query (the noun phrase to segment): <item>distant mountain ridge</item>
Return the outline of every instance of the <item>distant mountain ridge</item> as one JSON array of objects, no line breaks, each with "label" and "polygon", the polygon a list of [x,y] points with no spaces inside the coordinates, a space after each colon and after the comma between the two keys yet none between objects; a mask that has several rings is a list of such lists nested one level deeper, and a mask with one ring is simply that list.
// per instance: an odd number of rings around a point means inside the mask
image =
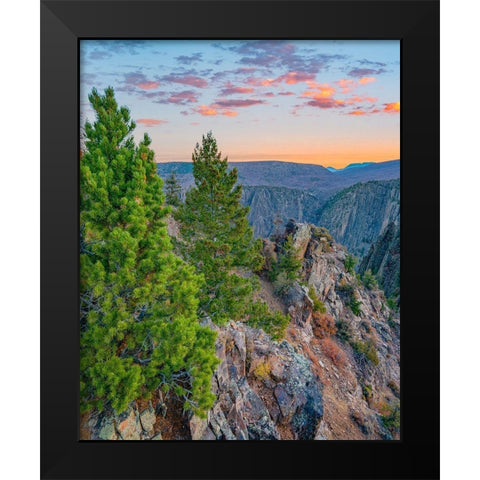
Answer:
[{"label": "distant mountain ridge", "polygon": [[[386,180],[400,177],[400,160],[393,160],[384,162],[357,164],[352,164],[345,168],[333,172],[321,165],[276,161],[229,162],[229,168],[237,168],[239,181],[242,185],[255,186],[270,186],[305,189],[314,194],[324,193],[328,196],[337,191],[360,181],[379,180]],[[193,184],[193,164],[189,162],[166,162],[157,164],[157,172],[162,177],[169,175],[171,171],[175,171],[182,186],[186,189]]]},{"label": "distant mountain ridge", "polygon": [[[334,173],[320,165],[275,161],[241,162],[230,162],[229,167],[238,169],[238,180],[243,186],[242,204],[250,206],[249,220],[257,237],[267,237],[273,232],[275,219],[285,223],[291,218],[303,222],[317,223],[318,217],[317,213],[332,196],[358,182],[378,181],[398,179],[400,175],[400,160],[394,160],[341,170]],[[157,164],[157,172],[164,179],[174,170],[178,179],[185,191],[194,184],[192,162],[169,162]],[[341,244],[343,239],[337,239]]]}]

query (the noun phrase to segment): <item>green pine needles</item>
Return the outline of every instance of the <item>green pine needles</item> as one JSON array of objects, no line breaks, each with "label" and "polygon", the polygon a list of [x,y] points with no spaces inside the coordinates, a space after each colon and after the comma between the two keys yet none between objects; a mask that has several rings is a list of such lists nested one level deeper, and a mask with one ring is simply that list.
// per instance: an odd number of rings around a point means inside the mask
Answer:
[{"label": "green pine needles", "polygon": [[237,183],[238,176],[236,168],[228,170],[228,158],[223,158],[213,135],[209,132],[202,137],[202,143],[196,145],[192,157],[195,186],[187,191],[185,203],[180,206],[176,215],[181,224],[181,232],[183,239],[183,254],[186,260],[196,267],[197,271],[203,273],[205,280],[200,299],[200,308],[215,323],[221,325],[230,320],[246,320],[250,325],[262,328],[275,339],[283,338],[288,322],[288,317],[279,313],[272,313],[266,304],[255,299],[255,294],[259,289],[259,282],[256,274],[262,267],[265,259],[261,253],[262,241],[253,239],[253,230],[247,220],[248,208],[241,205],[242,186]]},{"label": "green pine needles", "polygon": [[182,188],[177,178],[175,171],[172,171],[165,181],[165,198],[167,205],[171,205],[173,207],[178,207],[181,203],[181,194]]},{"label": "green pine needles", "polygon": [[258,286],[253,276],[246,278],[241,274],[246,270],[259,270],[263,264],[263,258],[261,254],[261,240],[253,240],[253,231],[247,220],[248,207],[243,207],[240,203],[242,188],[237,183],[237,169],[228,170],[228,158],[223,158],[218,150],[217,143],[210,131],[196,147],[192,156],[195,186],[187,191],[185,203],[178,209],[177,216],[181,223],[181,233],[184,241],[183,250],[185,258],[203,274],[206,281],[200,298],[201,308],[218,324],[223,324],[230,319],[237,320],[245,316],[246,310],[254,292]]},{"label": "green pine needles", "polygon": [[[130,402],[141,397],[149,397],[155,389],[172,390],[183,399],[185,408],[203,416],[216,399],[210,391],[211,376],[218,363],[215,353],[215,332],[199,324],[197,315],[199,292],[205,292],[205,282],[195,269],[173,254],[165,223],[168,208],[164,207],[162,181],[157,174],[148,135],[136,146],[132,135],[135,125],[127,108],[117,106],[112,87],[108,88],[102,96],[94,89],[88,98],[96,114],[95,123],[85,123],[85,149],[80,160],[81,176],[80,220],[81,224],[80,254],[81,270],[80,288],[81,306],[81,410],[112,408],[117,412],[125,410]],[[235,231],[241,238],[241,228]]]}]

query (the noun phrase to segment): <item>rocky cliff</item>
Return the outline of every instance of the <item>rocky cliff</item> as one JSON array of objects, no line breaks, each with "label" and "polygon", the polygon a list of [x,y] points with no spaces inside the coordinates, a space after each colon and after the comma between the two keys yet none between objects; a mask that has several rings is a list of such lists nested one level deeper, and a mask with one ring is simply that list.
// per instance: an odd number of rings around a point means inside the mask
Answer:
[{"label": "rocky cliff", "polygon": [[278,235],[276,242],[264,240],[264,251],[270,266],[287,235],[291,234],[302,265],[301,278],[288,284],[277,294],[278,289],[267,280],[267,271],[261,281],[262,289],[259,295],[273,308],[289,313],[291,321],[284,340],[276,342],[261,330],[252,328],[239,321],[220,327],[207,322],[217,332],[216,353],[221,361],[212,379],[212,390],[218,398],[206,418],[202,419],[183,412],[181,403],[173,396],[158,391],[150,401],[137,401],[120,415],[107,412],[84,415],[81,424],[81,439],[139,440],[186,439],[220,440],[341,439],[389,439],[398,437],[398,409],[400,381],[399,358],[400,319],[387,305],[382,290],[365,288],[355,275],[346,271],[344,262],[347,252],[341,245],[334,243],[328,232],[309,224],[289,222],[284,235]]},{"label": "rocky cliff", "polygon": [[[291,217],[300,222],[323,223],[330,229],[337,240],[358,255],[365,253],[391,219],[396,222],[395,211],[389,212],[384,204],[386,191],[392,185],[398,185],[398,195],[394,191],[392,201],[399,200],[399,181],[388,182],[389,179],[399,179],[399,160],[369,164],[361,167],[350,166],[334,173],[319,165],[272,161],[256,162],[230,162],[229,167],[238,169],[238,180],[243,186],[242,204],[250,207],[249,220],[257,237],[265,238],[276,230],[274,220],[280,220],[285,224]],[[175,171],[184,192],[193,185],[192,163],[182,162],[157,163],[157,172],[165,179],[171,171]],[[376,188],[372,185],[350,187],[358,182],[367,182],[371,180],[378,180]],[[366,241],[359,240],[357,233],[359,227]],[[337,227],[337,219],[341,223]],[[319,217],[319,211],[323,212]]]},{"label": "rocky cliff", "polygon": [[400,227],[392,222],[387,227],[382,234],[374,244],[372,244],[367,254],[362,260],[358,267],[358,271],[362,276],[368,269],[378,278],[379,284],[384,291],[386,296],[395,298],[398,305],[400,301]]},{"label": "rocky cliff", "polygon": [[250,223],[254,229],[254,233],[256,237],[265,238],[270,236],[278,228],[282,231],[285,223],[288,219],[293,218],[300,222],[311,222],[315,217],[316,212],[318,208],[326,199],[321,196],[316,196],[306,191],[282,187],[252,186],[243,186],[242,204],[250,206],[248,218]]},{"label": "rocky cliff", "polygon": [[385,229],[390,222],[398,224],[400,220],[400,181],[398,179],[385,181],[372,181],[365,183],[358,183],[336,194],[320,209],[315,223],[326,227],[337,241],[357,256],[362,256],[367,253],[371,245]]}]

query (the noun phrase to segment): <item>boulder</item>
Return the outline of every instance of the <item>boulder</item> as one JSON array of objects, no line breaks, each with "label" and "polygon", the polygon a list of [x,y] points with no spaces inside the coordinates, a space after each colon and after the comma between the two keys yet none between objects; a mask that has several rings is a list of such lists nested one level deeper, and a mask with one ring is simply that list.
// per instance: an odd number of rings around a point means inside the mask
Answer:
[{"label": "boulder", "polygon": [[122,440],[140,440],[141,426],[137,416],[133,408],[129,408],[126,412],[122,414],[117,417],[117,431],[120,436]]},{"label": "boulder", "polygon": [[150,403],[148,408],[141,412],[140,415],[140,419],[141,425],[144,431],[148,433],[149,432],[151,432],[156,421],[156,418],[155,411]]}]

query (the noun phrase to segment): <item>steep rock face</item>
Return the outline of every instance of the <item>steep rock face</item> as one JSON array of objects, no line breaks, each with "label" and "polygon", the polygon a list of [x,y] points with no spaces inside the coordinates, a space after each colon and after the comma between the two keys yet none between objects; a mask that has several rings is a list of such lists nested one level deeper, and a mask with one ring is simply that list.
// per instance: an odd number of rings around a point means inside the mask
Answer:
[{"label": "steep rock face", "polygon": [[[368,290],[355,276],[346,271],[344,263],[347,252],[342,246],[329,240],[312,225],[294,223],[287,225],[287,232],[292,234],[295,246],[303,261],[302,277],[308,288],[299,286],[304,296],[303,302],[297,300],[300,293],[293,297],[289,296],[287,302],[303,305],[303,309],[295,308],[287,339],[312,360],[314,370],[318,373],[324,386],[323,396],[324,416],[317,430],[317,439],[392,438],[391,433],[385,429],[382,420],[382,412],[389,405],[395,405],[399,401],[400,375],[400,319],[387,305],[383,291],[378,289]],[[313,302],[308,293],[312,289],[324,306],[327,314],[334,318],[337,325],[337,335],[321,339],[316,338],[314,326],[315,314],[305,316],[305,310],[311,312]],[[359,311],[355,314],[350,305],[352,295],[359,303]]]},{"label": "steep rock face", "polygon": [[299,221],[312,221],[318,208],[325,200],[325,196],[316,196],[305,191],[281,187],[253,186],[245,186],[243,189],[242,204],[251,207],[248,215],[249,223],[254,227],[254,233],[256,237],[266,238],[276,229],[275,222],[281,221],[278,225],[282,231],[281,224],[285,224],[288,219],[293,218]]},{"label": "steep rock face", "polygon": [[362,260],[358,268],[358,272],[362,275],[369,269],[379,279],[379,283],[387,297],[396,297],[399,303],[400,275],[400,227],[391,222],[383,233],[374,244],[372,244],[367,254]]},{"label": "steep rock face", "polygon": [[210,324],[218,333],[217,344],[217,356],[222,360],[214,375],[212,391],[217,394],[217,399],[206,420],[201,420],[195,417],[191,420],[192,439],[259,440],[278,440],[283,438],[304,439],[313,439],[323,413],[321,383],[311,370],[311,362],[299,353],[286,341],[279,343],[273,342],[263,331],[250,328],[240,323],[231,322],[230,326],[221,328]]},{"label": "steep rock face", "polygon": [[400,219],[400,183],[398,179],[386,181],[373,181],[357,184],[336,194],[319,210],[316,224],[324,226],[329,230],[337,242],[343,245],[350,251],[358,256],[364,255],[370,246],[391,222],[398,224]]},{"label": "steep rock face", "polygon": [[[332,196],[358,182],[367,182],[371,180],[398,179],[400,175],[399,160],[367,165],[362,167],[344,169],[333,172],[319,165],[303,164],[273,161],[255,162],[229,162],[229,168],[238,168],[238,180],[243,186],[242,204],[250,207],[249,220],[254,229],[255,236],[265,238],[276,230],[274,221],[279,219],[285,224],[291,217],[300,222],[318,223],[318,212],[331,197],[327,205],[337,198]],[[385,210],[379,207],[379,199],[374,197],[384,193],[377,189],[361,204],[355,204],[356,198],[337,204],[332,218],[332,213],[325,214],[325,226],[331,229],[337,240],[358,255],[362,254],[362,249],[366,251],[371,243],[375,241],[383,228],[388,222],[384,222]],[[183,193],[193,185],[192,163],[188,162],[157,163],[157,171],[161,177],[165,178],[174,170],[183,189]],[[359,226],[367,241],[357,244],[351,240],[356,236],[356,230]],[[339,232],[333,228],[340,219]],[[368,211],[361,220],[358,215],[366,212],[365,207]],[[339,235],[340,230],[347,233]],[[365,224],[365,220],[369,220],[369,224]],[[356,211],[351,210],[356,206]]]}]

